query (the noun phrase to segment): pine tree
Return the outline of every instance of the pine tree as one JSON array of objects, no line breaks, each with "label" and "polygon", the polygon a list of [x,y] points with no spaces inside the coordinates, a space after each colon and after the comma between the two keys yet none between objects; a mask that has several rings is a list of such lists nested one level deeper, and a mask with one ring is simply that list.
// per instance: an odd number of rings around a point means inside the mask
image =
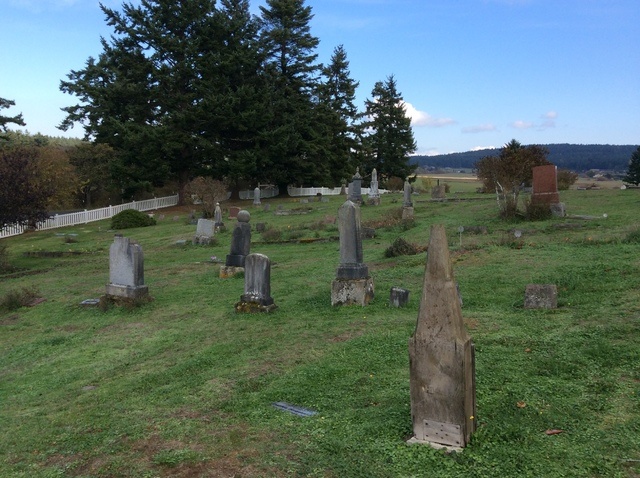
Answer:
[{"label": "pine tree", "polygon": [[318,110],[324,110],[324,119],[318,123],[325,125],[327,144],[325,156],[330,169],[331,181],[333,186],[339,185],[342,180],[351,176],[356,168],[354,157],[360,144],[357,139],[359,114],[355,103],[355,93],[359,83],[350,77],[349,64],[344,47],[341,45],[335,48],[330,63],[322,68],[322,74],[325,79],[318,89],[319,95]]},{"label": "pine tree", "polygon": [[411,126],[411,119],[407,116],[402,95],[398,92],[395,79],[392,74],[385,82],[377,82],[372,91],[372,99],[365,101],[366,111],[365,115],[368,119],[365,123],[366,128],[371,132],[364,138],[365,158],[365,166],[367,170],[377,169],[379,177],[383,180],[393,177],[406,178],[416,167],[410,164],[410,155],[416,150],[417,146]]},{"label": "pine tree", "polygon": [[637,186],[640,184],[640,145],[632,154],[629,163],[627,172],[623,179],[624,182]]},{"label": "pine tree", "polygon": [[269,88],[268,98],[270,103],[269,123],[263,138],[265,153],[260,159],[257,170],[283,188],[290,184],[309,184],[326,179],[329,175],[328,165],[323,161],[321,148],[317,140],[322,136],[322,130],[317,123],[314,105],[319,67],[315,50],[320,41],[310,33],[311,7],[304,5],[304,0],[266,0],[267,7],[261,6],[261,43],[266,59],[266,71]]},{"label": "pine tree", "polygon": [[[0,130],[5,133],[8,131],[7,125],[11,123],[21,126],[25,126],[23,119],[22,114],[19,114],[15,116],[6,116],[0,115]],[[15,102],[12,100],[8,100],[0,97],[0,110],[8,108],[15,105]],[[0,139],[6,139],[6,136],[0,134]]]}]

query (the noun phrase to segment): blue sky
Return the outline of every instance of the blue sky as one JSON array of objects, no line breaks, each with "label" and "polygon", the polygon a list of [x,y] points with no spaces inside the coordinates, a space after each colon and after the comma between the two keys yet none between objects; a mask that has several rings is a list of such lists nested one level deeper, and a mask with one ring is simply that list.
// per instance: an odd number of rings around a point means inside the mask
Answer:
[{"label": "blue sky", "polygon": [[[328,62],[335,47],[342,44],[348,56],[352,78],[360,82],[357,103],[362,108],[375,83],[393,74],[411,115],[419,154],[436,154],[500,146],[514,138],[525,144],[572,143],[640,144],[640,0],[306,0],[313,10],[312,33],[320,39],[319,61]],[[89,56],[97,57],[101,50],[99,38],[111,34],[96,0],[0,0],[0,97],[16,101],[16,106],[1,114],[23,114],[27,131],[60,136],[83,136],[79,126],[65,133],[55,129],[64,116],[59,108],[73,104],[76,99],[59,91],[59,83],[71,69],[81,69]],[[104,0],[105,5],[118,8],[122,1]],[[254,13],[264,1],[252,0]]]}]

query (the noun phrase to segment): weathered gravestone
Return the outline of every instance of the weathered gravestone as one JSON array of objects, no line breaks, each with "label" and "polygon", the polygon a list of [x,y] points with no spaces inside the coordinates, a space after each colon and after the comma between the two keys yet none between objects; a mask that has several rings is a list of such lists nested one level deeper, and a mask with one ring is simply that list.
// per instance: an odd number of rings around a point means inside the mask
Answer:
[{"label": "weathered gravestone", "polygon": [[220,278],[227,278],[244,271],[245,259],[250,252],[251,234],[251,227],[249,223],[250,217],[250,213],[245,210],[241,210],[237,216],[237,222],[233,230],[232,234],[230,252],[226,257],[225,265],[220,267]]},{"label": "weathered gravestone", "polygon": [[346,305],[355,304],[363,306],[367,305],[374,297],[374,285],[373,280],[369,275],[368,267],[363,261],[363,254],[360,221],[360,210],[358,206],[348,199],[338,210],[338,222],[340,241],[340,265],[337,270],[336,279],[332,282],[331,305]]},{"label": "weathered gravestone", "polygon": [[192,240],[192,244],[197,245],[206,245],[210,244],[215,232],[214,221],[208,219],[200,218],[197,223],[196,233]]},{"label": "weathered gravestone", "polygon": [[525,291],[524,308],[531,309],[553,309],[557,308],[557,286],[552,284],[527,284]]},{"label": "weathered gravestone", "polygon": [[404,192],[403,198],[402,219],[412,219],[414,216],[414,212],[413,203],[411,199],[411,191],[412,189],[410,183],[405,179],[403,194]]},{"label": "weathered gravestone", "polygon": [[537,166],[532,168],[533,175],[532,192],[531,200],[534,205],[545,206],[549,208],[555,216],[565,217],[566,213],[564,204],[560,202],[557,184],[557,167],[554,165],[545,165],[543,166]]},{"label": "weathered gravestone", "polygon": [[389,306],[398,308],[406,306],[408,304],[409,296],[410,291],[406,289],[398,287],[392,287],[390,291],[390,297]]},{"label": "weathered gravestone", "polygon": [[431,195],[431,199],[441,200],[446,198],[446,185],[442,185],[438,184],[432,188]]},{"label": "weathered gravestone", "polygon": [[236,312],[271,312],[277,308],[271,296],[270,285],[270,275],[271,263],[269,258],[262,254],[253,253],[248,255],[245,260],[245,276],[244,293],[241,297],[240,301],[235,305]]},{"label": "weathered gravestone", "polygon": [[260,188],[258,187],[257,186],[254,190],[253,201],[253,205],[261,205],[260,194]]},{"label": "weathered gravestone", "polygon": [[359,167],[357,167],[354,175],[352,178],[352,182],[350,185],[351,187],[349,199],[353,202],[358,204],[362,204],[362,178],[359,172]]},{"label": "weathered gravestone", "polygon": [[263,232],[266,230],[266,223],[256,223],[256,232],[262,233]]},{"label": "weathered gravestone", "polygon": [[224,225],[223,221],[222,220],[222,211],[219,202],[217,202],[215,207],[214,214],[214,226],[217,227],[223,227]]},{"label": "weathered gravestone", "polygon": [[148,297],[148,287],[144,283],[144,258],[141,246],[127,238],[120,235],[116,235],[113,242],[110,247],[109,263],[110,269],[109,282],[106,286],[106,298],[116,300],[121,299],[140,300]]},{"label": "weathered gravestone", "polygon": [[228,208],[229,213],[229,217],[230,219],[234,219],[238,217],[238,213],[242,210],[238,207],[232,206]]},{"label": "weathered gravestone", "polygon": [[461,448],[467,445],[476,426],[475,365],[474,345],[465,328],[448,248],[444,225],[433,225],[431,229],[423,287],[416,328],[413,336],[409,340],[411,410],[414,436],[409,443],[426,443],[436,446]]},{"label": "weathered gravestone", "polygon": [[369,194],[368,197],[368,205],[380,205],[380,197],[378,181],[377,176],[377,170],[374,168],[372,171]]}]

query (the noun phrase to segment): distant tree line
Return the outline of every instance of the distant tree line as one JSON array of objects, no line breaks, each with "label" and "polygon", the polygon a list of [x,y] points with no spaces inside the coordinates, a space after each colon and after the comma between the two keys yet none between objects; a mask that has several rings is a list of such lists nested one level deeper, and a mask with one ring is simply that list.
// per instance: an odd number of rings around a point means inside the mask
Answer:
[{"label": "distant tree line", "polygon": [[283,190],[288,184],[335,186],[350,178],[358,165],[366,175],[376,166],[381,181],[396,176],[406,178],[414,169],[409,156],[417,149],[402,97],[393,75],[376,83],[363,113],[354,106],[357,81],[351,78],[346,51],[337,45],[328,64],[321,64],[315,51],[320,41],[310,32],[311,8],[302,0],[266,0],[258,17],[250,14],[248,0],[144,0],[138,5],[124,3],[120,11],[100,5],[114,34],[101,40],[103,50],[97,58],[89,58],[82,69],[71,71],[61,85],[61,90],[78,98],[79,103],[62,109],[68,114],[60,126],[64,130],[81,123],[87,140],[110,147],[117,153],[109,169],[126,196],[173,181],[177,182],[182,200],[191,179],[205,175],[232,183],[255,186],[257,182],[278,184]]},{"label": "distant tree line", "polygon": [[[592,169],[618,171],[622,172],[627,170],[630,156],[637,147],[636,145],[601,145],[597,144],[589,145],[567,144],[548,144],[543,146],[548,150],[547,159],[560,168],[580,172],[588,171]],[[419,167],[466,169],[473,169],[475,163],[484,157],[496,154],[496,150],[492,149],[481,150],[432,156],[414,156],[413,161],[417,163]]]}]

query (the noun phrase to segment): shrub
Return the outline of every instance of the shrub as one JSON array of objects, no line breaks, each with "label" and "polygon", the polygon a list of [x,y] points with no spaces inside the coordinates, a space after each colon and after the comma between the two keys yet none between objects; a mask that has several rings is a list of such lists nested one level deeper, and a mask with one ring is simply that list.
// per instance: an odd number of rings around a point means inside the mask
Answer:
[{"label": "shrub", "polygon": [[19,290],[12,290],[6,293],[0,300],[0,309],[11,310],[15,310],[28,305],[36,298],[37,298],[39,293],[37,289],[33,288],[24,287]]},{"label": "shrub", "polygon": [[419,248],[400,237],[397,237],[394,241],[384,252],[385,257],[395,257],[405,255],[414,255],[419,252]]},{"label": "shrub", "polygon": [[156,220],[145,213],[132,209],[127,209],[119,213],[112,217],[111,225],[111,229],[123,229],[141,227],[151,226],[156,224]]},{"label": "shrub", "polygon": [[623,242],[628,243],[634,243],[636,244],[640,243],[640,229],[636,229],[634,230],[629,232],[626,236]]},{"label": "shrub", "polygon": [[534,202],[530,200],[525,203],[525,216],[527,220],[532,221],[544,220],[548,219],[552,217],[552,212],[550,206],[547,204],[534,203]]},{"label": "shrub", "polygon": [[567,190],[576,182],[578,178],[578,174],[575,173],[567,169],[559,169],[557,172],[557,184],[558,190]]},{"label": "shrub", "polygon": [[282,236],[282,232],[278,229],[272,229],[270,228],[261,233],[262,240],[266,242],[275,242],[280,241]]},{"label": "shrub", "polygon": [[403,179],[399,177],[394,176],[390,178],[384,183],[383,184],[383,188],[393,191],[402,191],[404,187],[404,181]]}]

